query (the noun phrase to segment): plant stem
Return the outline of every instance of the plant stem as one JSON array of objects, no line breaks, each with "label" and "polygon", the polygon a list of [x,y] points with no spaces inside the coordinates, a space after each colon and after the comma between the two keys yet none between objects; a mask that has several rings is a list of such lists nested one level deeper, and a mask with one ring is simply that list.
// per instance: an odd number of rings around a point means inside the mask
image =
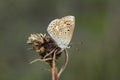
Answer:
[{"label": "plant stem", "polygon": [[52,63],[52,69],[51,67],[52,76],[52,80],[59,80],[59,78],[61,74],[65,69],[68,63],[68,54],[67,49],[64,50],[65,56],[65,63],[61,68],[59,72],[58,71],[57,67],[56,66],[56,54],[55,56],[57,49],[54,53]]},{"label": "plant stem", "polygon": [[68,63],[68,54],[67,49],[64,50],[65,56],[65,63],[61,68],[58,74],[58,76],[59,78],[61,74],[65,69]]},{"label": "plant stem", "polygon": [[57,49],[54,53],[53,58],[51,71],[52,73],[52,80],[59,80],[57,67],[56,66],[56,54],[55,56]]},{"label": "plant stem", "polygon": [[52,70],[52,80],[58,80],[58,72],[56,67],[53,67]]}]

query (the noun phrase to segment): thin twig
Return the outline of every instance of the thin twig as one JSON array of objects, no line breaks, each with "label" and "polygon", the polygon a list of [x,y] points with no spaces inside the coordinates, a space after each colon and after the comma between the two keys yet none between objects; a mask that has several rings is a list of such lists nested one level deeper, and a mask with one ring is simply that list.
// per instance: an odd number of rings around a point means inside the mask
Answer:
[{"label": "thin twig", "polygon": [[50,55],[56,50],[54,48],[50,53],[46,54],[43,58],[44,59]]},{"label": "thin twig", "polygon": [[51,58],[48,58],[44,59],[36,59],[30,62],[30,64],[31,64],[38,61],[45,62],[53,59]]},{"label": "thin twig", "polygon": [[53,58],[51,72],[52,70],[52,80],[58,80],[59,76],[58,78],[58,73],[56,65],[56,55],[57,49],[54,53]]},{"label": "thin twig", "polygon": [[60,70],[58,74],[58,76],[59,78],[61,74],[65,69],[68,63],[68,54],[67,49],[64,50],[65,56],[65,63]]}]

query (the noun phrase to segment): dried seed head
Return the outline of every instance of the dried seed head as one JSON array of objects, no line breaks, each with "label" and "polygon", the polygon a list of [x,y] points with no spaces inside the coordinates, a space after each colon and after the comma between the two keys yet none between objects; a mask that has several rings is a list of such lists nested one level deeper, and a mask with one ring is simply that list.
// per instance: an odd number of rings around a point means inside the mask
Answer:
[{"label": "dried seed head", "polygon": [[47,34],[44,35],[40,33],[41,34],[31,34],[29,38],[28,36],[28,40],[27,43],[32,45],[34,50],[35,50],[35,52],[39,53],[41,57],[41,59],[47,60],[44,62],[50,63],[48,64],[52,64],[52,60],[54,52],[56,55],[56,62],[57,60],[60,56],[62,52],[61,53],[61,48],[59,48],[52,38],[46,35]]}]

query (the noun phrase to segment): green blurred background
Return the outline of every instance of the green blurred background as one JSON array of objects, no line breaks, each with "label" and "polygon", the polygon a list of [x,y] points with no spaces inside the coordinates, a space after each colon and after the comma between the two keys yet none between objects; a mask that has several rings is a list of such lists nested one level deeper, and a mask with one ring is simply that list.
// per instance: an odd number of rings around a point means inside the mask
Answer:
[{"label": "green blurred background", "polygon": [[[71,42],[72,46],[69,50],[69,63],[66,70],[61,74],[60,80],[120,80],[120,1],[118,0],[0,0],[0,80],[51,80],[51,73],[43,69],[49,69],[48,65],[45,64],[40,62],[37,62],[32,65],[28,63],[38,57],[38,54],[33,51],[27,50],[32,46],[29,46],[26,42],[28,37],[32,33],[47,33],[46,29],[49,23],[54,19],[63,17],[68,15],[72,15],[76,17],[76,24],[74,34]],[[62,60],[61,62],[58,64],[61,64]]]}]

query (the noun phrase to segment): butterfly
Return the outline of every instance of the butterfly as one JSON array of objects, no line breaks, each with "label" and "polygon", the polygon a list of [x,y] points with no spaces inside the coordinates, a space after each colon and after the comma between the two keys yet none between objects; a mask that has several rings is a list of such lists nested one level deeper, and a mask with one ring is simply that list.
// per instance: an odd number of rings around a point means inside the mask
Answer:
[{"label": "butterfly", "polygon": [[59,47],[63,50],[67,48],[69,48],[69,46],[68,46],[70,42],[74,31],[75,23],[75,17],[73,16],[66,16],[64,17],[60,18],[62,19],[54,19],[53,22],[52,20],[48,26],[47,31],[48,33],[56,43],[58,46]]}]

